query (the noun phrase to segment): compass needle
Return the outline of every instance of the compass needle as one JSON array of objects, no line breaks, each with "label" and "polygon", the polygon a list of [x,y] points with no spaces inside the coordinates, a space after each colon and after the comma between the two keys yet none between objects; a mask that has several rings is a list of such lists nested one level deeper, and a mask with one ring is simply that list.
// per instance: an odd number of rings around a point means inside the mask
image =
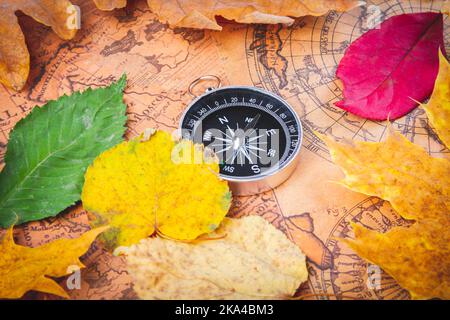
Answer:
[{"label": "compass needle", "polygon": [[253,164],[253,162],[250,157],[246,148],[244,147],[241,148],[242,152],[247,159],[249,160],[250,164]]},{"label": "compass needle", "polygon": [[265,135],[260,135],[258,136],[249,138],[248,141],[250,142],[258,139],[264,136]]},{"label": "compass needle", "polygon": [[254,151],[250,150],[248,150],[249,152],[250,153],[257,157],[259,159],[261,159],[261,156],[257,155]]},{"label": "compass needle", "polygon": [[228,124],[227,127],[227,128],[230,132],[233,137],[235,135],[235,131],[233,129],[232,130]]},{"label": "compass needle", "polygon": [[244,163],[242,156],[243,152],[242,154],[241,148],[238,153],[239,153],[239,164],[242,166]]},{"label": "compass needle", "polygon": [[249,149],[253,150],[262,151],[266,151],[264,149],[250,145],[249,144]]},{"label": "compass needle", "polygon": [[226,151],[232,148],[231,147],[230,145],[229,147],[222,149],[216,152],[216,154],[218,154]]},{"label": "compass needle", "polygon": [[222,141],[230,143],[232,142],[232,139],[226,139],[218,137],[213,138],[220,141]]},{"label": "compass needle", "polygon": [[223,144],[209,144],[211,145],[207,145],[215,148],[218,147],[223,147]]}]

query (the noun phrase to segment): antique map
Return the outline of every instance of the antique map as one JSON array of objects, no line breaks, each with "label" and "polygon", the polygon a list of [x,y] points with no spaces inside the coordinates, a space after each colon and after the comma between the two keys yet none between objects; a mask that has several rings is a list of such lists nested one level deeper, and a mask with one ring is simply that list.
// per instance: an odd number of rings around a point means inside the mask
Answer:
[{"label": "antique map", "polygon": [[[278,94],[289,102],[301,118],[304,128],[304,137],[300,164],[291,178],[274,190],[255,196],[235,198],[229,216],[261,215],[281,230],[304,251],[308,258],[309,280],[298,289],[297,295],[317,299],[409,299],[409,294],[379,268],[364,261],[338,239],[352,236],[350,221],[384,232],[394,226],[409,223],[395,213],[387,202],[350,191],[333,182],[342,178],[343,174],[331,161],[325,144],[313,134],[313,130],[335,136],[370,141],[379,141],[385,138],[387,123],[361,119],[333,106],[342,96],[342,86],[335,76],[336,67],[350,43],[388,17],[404,13],[441,10],[442,1],[411,0],[361,1],[361,6],[344,13],[331,11],[324,16],[299,18],[292,26],[272,25],[245,25],[221,21],[224,28],[222,32],[176,28],[172,29],[159,22],[143,1],[131,1],[127,8],[109,12],[98,11],[90,1],[72,1],[82,8],[82,27],[73,41],[63,41],[47,28],[24,16],[19,19],[26,32],[32,67],[26,87],[19,93],[0,86],[0,169],[3,164],[9,133],[17,121],[23,117],[35,106],[75,90],[104,86],[126,73],[128,77],[125,99],[129,119],[127,137],[135,136],[150,126],[170,131],[177,130],[180,116],[192,98],[187,91],[189,84],[197,77],[211,74],[219,76],[224,85],[247,85],[260,87]],[[73,299],[136,299],[130,278],[125,270],[123,258],[112,256],[97,241],[83,258],[86,268],[81,271],[81,287],[68,288],[65,277],[59,281]],[[28,246],[36,246],[61,237],[76,237],[89,229],[89,217],[79,204],[56,217],[19,226],[15,230],[16,242]],[[424,148],[433,156],[444,156],[448,151],[441,143],[429,125],[424,111],[419,108],[392,123],[393,128]],[[446,14],[444,35],[448,53],[450,49],[450,22]],[[30,292],[25,298],[55,299],[50,295]]]}]

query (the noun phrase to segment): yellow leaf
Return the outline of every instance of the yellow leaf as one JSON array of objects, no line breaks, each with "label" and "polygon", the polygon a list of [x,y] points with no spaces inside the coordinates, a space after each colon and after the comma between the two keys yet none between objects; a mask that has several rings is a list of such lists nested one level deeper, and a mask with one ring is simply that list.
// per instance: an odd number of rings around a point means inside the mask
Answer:
[{"label": "yellow leaf", "polygon": [[292,296],[301,283],[307,280],[307,272],[304,254],[283,233],[259,216],[251,216],[238,219],[225,218],[221,227],[212,236],[224,235],[221,239],[204,241],[199,240],[194,243],[186,243],[158,238],[143,239],[139,244],[131,246],[126,252],[127,268],[134,281],[134,289],[141,299],[280,299]]},{"label": "yellow leaf", "polygon": [[445,224],[432,220],[425,220],[414,223],[410,228],[396,227],[383,234],[365,228],[357,224],[353,224],[356,240],[344,240],[352,249],[367,260],[381,267],[396,280],[398,284],[409,291],[413,299],[450,298],[450,248],[449,223]]},{"label": "yellow leaf", "polygon": [[[336,1],[330,0],[248,0],[244,1],[226,0],[146,0],[152,12],[158,15],[160,22],[167,23],[173,27],[181,27],[219,30],[223,29],[216,23],[216,16],[221,16],[229,20],[234,20],[241,23],[260,23],[275,24],[279,23],[290,24],[295,21],[290,17],[299,17],[307,15],[317,16],[322,15],[331,10],[345,11],[356,6],[359,2],[355,0],[340,0]],[[99,5],[100,0],[94,0],[99,8],[105,7],[108,11],[115,7],[121,7],[117,3],[123,4],[118,0],[101,0],[109,5]]]},{"label": "yellow leaf", "polygon": [[231,197],[227,183],[218,177],[219,168],[216,160],[210,162],[203,154],[203,147],[199,145],[194,146],[190,141],[184,140],[176,144],[167,132],[158,131],[146,141],[134,140],[122,143],[100,155],[87,170],[82,195],[83,206],[97,215],[96,224],[109,224],[113,228],[102,236],[109,248],[133,244],[155,232],[155,227],[163,234],[176,239],[194,239],[202,234],[211,232],[218,226],[229,209]]},{"label": "yellow leaf", "polygon": [[386,140],[380,143],[370,142],[356,142],[346,141],[339,143],[328,137],[322,137],[328,146],[334,162],[341,167],[346,176],[342,182],[348,188],[358,192],[388,200],[396,211],[406,219],[437,218],[446,217],[450,209],[450,161],[443,159],[430,157],[426,151],[421,147],[412,143],[399,133],[390,132]]},{"label": "yellow leaf", "polygon": [[18,23],[16,12],[20,11],[33,18],[37,21],[48,26],[52,27],[54,32],[64,39],[71,39],[75,36],[78,17],[77,12],[69,0],[0,0],[0,6],[1,10],[0,19],[0,82],[16,90],[22,89],[26,82],[28,76],[30,59],[24,36]]},{"label": "yellow leaf", "polygon": [[355,191],[388,200],[396,211],[405,218],[415,220],[414,224],[408,228],[404,227],[396,227],[384,234],[369,230],[354,224],[355,240],[344,239],[360,256],[378,265],[397,280],[399,284],[410,292],[413,298],[450,298],[450,262],[449,255],[450,235],[448,231],[450,226],[449,214],[450,210],[450,162],[446,159],[432,158],[419,146],[415,145],[398,133],[390,132],[386,141],[380,143],[368,142],[347,142],[339,143],[328,137],[322,137],[329,147],[332,158],[343,170],[346,176],[341,184]]},{"label": "yellow leaf", "polygon": [[35,248],[26,247],[15,244],[13,237],[13,232],[12,228],[8,229],[0,244],[0,275],[0,298],[19,298],[28,291],[33,290],[49,293],[68,298],[67,293],[53,280],[47,277],[60,277],[70,273],[69,267],[73,266],[84,267],[78,258],[87,251],[91,244],[99,234],[109,227],[103,227],[88,231],[78,238],[74,239],[59,239]]},{"label": "yellow leaf", "polygon": [[430,122],[436,131],[443,143],[450,149],[450,65],[445,57],[439,49],[439,72],[436,79],[433,92],[427,104],[422,104],[428,116]]}]

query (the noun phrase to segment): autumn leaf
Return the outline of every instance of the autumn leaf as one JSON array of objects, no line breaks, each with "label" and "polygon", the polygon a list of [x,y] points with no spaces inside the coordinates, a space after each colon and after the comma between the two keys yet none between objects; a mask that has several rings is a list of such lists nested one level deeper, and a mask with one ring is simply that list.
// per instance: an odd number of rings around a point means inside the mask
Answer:
[{"label": "autumn leaf", "polygon": [[291,297],[302,282],[307,280],[307,272],[304,254],[283,233],[259,216],[250,216],[239,219],[225,218],[222,225],[211,237],[223,235],[221,239],[198,241],[191,243],[186,243],[158,238],[147,238],[125,250],[127,269],[134,281],[134,289],[141,299],[279,299]]},{"label": "autumn leaf", "polygon": [[118,8],[122,8],[126,6],[127,0],[93,0],[95,4],[97,7],[98,8],[102,10],[109,11]]},{"label": "autumn leaf", "polygon": [[443,18],[441,13],[430,13],[405,14],[392,17],[385,21],[378,27],[367,32],[351,44],[340,62],[336,73],[337,77],[343,81],[343,100],[337,102],[336,106],[364,118],[377,120],[396,119],[406,114],[418,105],[416,101],[423,101],[431,94],[439,65],[437,52],[439,47],[444,48],[443,33]]},{"label": "autumn leaf", "polygon": [[409,219],[439,218],[450,212],[450,182],[448,178],[450,173],[450,160],[432,157],[421,147],[412,143],[402,135],[391,130],[385,142],[378,143],[372,142],[346,141],[339,143],[328,137],[321,136],[328,146],[334,162],[341,167],[345,174],[345,178],[341,181],[343,185],[352,190],[369,195],[378,197],[389,201],[394,209],[404,218]]},{"label": "autumn leaf", "polygon": [[[320,16],[331,10],[345,11],[358,5],[358,1],[352,0],[340,0],[336,1],[328,0],[274,0],[270,1],[264,0],[248,0],[244,1],[226,0],[148,0],[147,2],[152,12],[158,15],[160,21],[168,24],[173,27],[180,27],[219,30],[223,29],[216,21],[216,16],[220,16],[229,20],[233,20],[240,23],[262,23],[275,24],[280,23],[291,24],[295,21],[290,17],[299,17],[307,15]],[[115,7],[118,8],[124,5],[123,1],[119,0],[94,0],[100,9],[109,10]]]},{"label": "autumn leaf", "polygon": [[98,154],[123,140],[126,119],[125,112],[126,107],[123,101],[123,91],[127,78],[123,76],[119,81],[105,88],[88,89],[83,92],[76,92],[69,96],[65,95],[40,107],[35,107],[31,113],[17,123],[10,135],[5,158],[5,166],[0,173],[0,226],[4,227],[54,216],[79,200],[84,179],[84,174],[88,166]]},{"label": "autumn leaf", "polygon": [[65,0],[0,0],[1,15],[0,16],[0,82],[7,86],[16,90],[22,89],[26,82],[29,73],[30,65],[30,58],[22,31],[19,25],[15,12],[20,11],[33,18],[37,21],[51,27],[55,33],[63,39],[69,39],[73,38],[76,32],[76,28],[78,17],[75,9],[69,0]]},{"label": "autumn leaf", "polygon": [[365,259],[380,266],[416,299],[441,298],[446,299],[450,298],[450,269],[449,250],[450,236],[448,232],[450,225],[449,213],[450,209],[450,160],[430,157],[423,148],[412,143],[399,133],[390,132],[386,141],[378,143],[370,142],[352,142],[346,141],[339,143],[328,137],[322,137],[328,146],[334,162],[342,168],[345,174],[342,184],[352,190],[387,200],[402,217],[415,220],[411,227],[396,227],[383,234],[362,227],[354,224],[355,240],[343,239],[352,249]]},{"label": "autumn leaf", "polygon": [[422,106],[426,112],[431,124],[438,134],[439,137],[449,149],[450,147],[450,65],[445,57],[439,49],[439,72],[435,83],[433,92],[427,104],[422,104]]},{"label": "autumn leaf", "polygon": [[[426,219],[418,221],[408,228],[402,227],[396,227],[383,234],[366,228],[356,224],[352,225],[355,235],[355,240],[343,239],[354,251],[367,260],[379,266],[396,280],[398,284],[409,291],[413,299],[428,299],[435,298],[450,299],[450,264],[449,260],[450,250],[450,242],[448,216],[446,221],[442,220],[438,221]],[[442,213],[448,215],[448,211]]]},{"label": "autumn leaf", "polygon": [[109,227],[104,227],[91,230],[76,239],[59,239],[35,248],[26,247],[15,244],[13,237],[13,231],[11,227],[4,236],[0,244],[0,272],[2,276],[0,278],[0,298],[5,298],[12,299],[21,297],[27,292],[31,290],[44,292],[68,298],[67,293],[53,280],[49,277],[61,277],[70,273],[70,267],[75,266],[82,268],[84,267],[79,259],[88,249],[97,236]]},{"label": "autumn leaf", "polygon": [[96,225],[107,224],[112,226],[111,230],[105,233],[103,238],[110,249],[135,243],[157,231],[169,237],[177,239],[194,239],[202,234],[211,232],[218,226],[229,209],[231,197],[227,183],[218,177],[219,168],[216,161],[210,161],[203,153],[203,147],[186,140],[175,143],[170,134],[163,131],[157,131],[148,140],[142,141],[138,138],[122,143],[100,155],[87,170],[82,195],[83,207],[97,215]]}]

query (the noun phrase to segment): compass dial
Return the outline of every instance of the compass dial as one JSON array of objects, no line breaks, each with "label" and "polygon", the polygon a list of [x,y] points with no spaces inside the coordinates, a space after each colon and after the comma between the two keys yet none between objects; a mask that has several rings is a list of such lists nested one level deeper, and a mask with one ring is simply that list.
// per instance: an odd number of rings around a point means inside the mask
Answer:
[{"label": "compass dial", "polygon": [[279,97],[259,89],[246,87],[225,87],[210,91],[196,99],[187,109],[181,121],[181,125],[183,137],[190,139],[197,143],[201,143],[213,150],[219,160],[221,177],[233,180],[257,178],[275,173],[285,167],[298,152],[301,142],[302,130],[300,122],[291,107]]}]

